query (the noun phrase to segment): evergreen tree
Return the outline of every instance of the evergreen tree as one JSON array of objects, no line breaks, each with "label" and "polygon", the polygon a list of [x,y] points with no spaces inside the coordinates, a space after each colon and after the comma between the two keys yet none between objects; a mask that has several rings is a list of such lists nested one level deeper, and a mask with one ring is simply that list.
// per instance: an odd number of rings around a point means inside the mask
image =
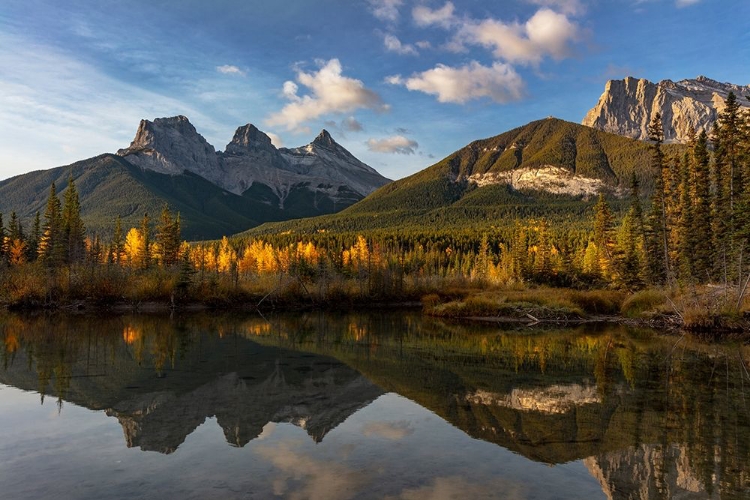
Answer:
[{"label": "evergreen tree", "polygon": [[690,233],[694,239],[692,252],[695,277],[701,282],[707,281],[713,265],[711,201],[711,195],[709,175],[709,167],[708,138],[704,129],[698,136],[693,153],[693,167],[694,171],[692,187],[692,228]]},{"label": "evergreen tree", "polygon": [[730,213],[728,191],[724,173],[724,163],[725,152],[722,144],[721,133],[717,122],[712,129],[711,139],[714,155],[711,184],[713,194],[711,204],[712,236],[713,250],[712,255],[714,275],[726,282],[728,278],[727,273],[727,266],[729,247],[729,228],[728,219]]},{"label": "evergreen tree", "polygon": [[694,220],[691,194],[693,190],[691,179],[691,159],[686,152],[681,163],[681,181],[679,186],[680,200],[679,218],[677,226],[677,261],[679,265],[679,273],[681,281],[685,283],[690,283],[695,281],[695,243]]},{"label": "evergreen tree", "polygon": [[171,214],[167,205],[165,204],[162,210],[160,224],[157,229],[156,241],[160,248],[162,264],[167,267],[173,266],[178,262],[180,246],[180,220],[179,215],[173,219]]},{"label": "evergreen tree", "polygon": [[601,193],[594,208],[595,213],[594,220],[594,243],[596,247],[599,266],[604,278],[611,279],[615,274],[615,266],[616,268],[615,255],[614,220],[609,204]]},{"label": "evergreen tree", "polygon": [[116,264],[120,264],[122,259],[124,248],[124,244],[122,232],[121,218],[118,214],[115,224],[114,234],[111,247],[111,251],[112,255],[111,257],[111,261]]},{"label": "evergreen tree", "polygon": [[62,263],[64,259],[64,249],[62,240],[61,215],[61,204],[56,193],[55,183],[53,181],[50,188],[50,193],[44,215],[44,223],[42,232],[39,243],[38,252],[39,258],[44,261],[49,265],[56,266]]},{"label": "evergreen tree", "polygon": [[649,137],[652,142],[652,151],[651,166],[655,176],[655,183],[648,220],[646,244],[646,251],[649,257],[648,264],[650,281],[655,284],[663,284],[669,277],[669,256],[668,239],[666,223],[666,205],[664,189],[664,180],[665,158],[661,147],[664,139],[661,117],[660,113],[656,113],[648,128]]},{"label": "evergreen tree", "polygon": [[151,258],[151,247],[150,224],[150,218],[146,212],[141,222],[141,229],[140,229],[143,240],[143,251],[142,264],[143,268],[147,268],[150,266]]},{"label": "evergreen tree", "polygon": [[41,220],[40,213],[38,210],[35,214],[31,235],[28,240],[28,260],[32,261],[36,259],[38,254],[39,242],[41,234]]},{"label": "evergreen tree", "polygon": [[85,228],[80,215],[80,203],[76,187],[71,173],[64,199],[62,211],[62,231],[66,246],[65,250],[69,262],[73,263],[82,261],[85,255]]},{"label": "evergreen tree", "polygon": [[3,216],[0,212],[0,264],[4,263],[6,259],[7,254],[6,241],[6,233],[3,222]]}]

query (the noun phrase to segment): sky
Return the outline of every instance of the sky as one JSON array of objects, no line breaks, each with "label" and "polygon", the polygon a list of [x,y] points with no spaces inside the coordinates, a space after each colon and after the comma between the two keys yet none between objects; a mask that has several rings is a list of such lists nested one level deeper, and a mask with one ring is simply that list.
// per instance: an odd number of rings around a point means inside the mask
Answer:
[{"label": "sky", "polygon": [[632,76],[651,80],[695,78],[700,75],[742,85],[750,84],[750,0],[221,0],[1,0],[0,5],[0,180],[29,171],[56,167],[129,146],[140,120],[183,114],[217,150],[223,150],[237,127],[250,122],[270,135],[277,146],[296,147],[310,143],[323,127],[353,154],[389,178],[398,179],[429,166],[473,140],[490,137],[549,115],[578,123],[597,102],[607,80]]}]

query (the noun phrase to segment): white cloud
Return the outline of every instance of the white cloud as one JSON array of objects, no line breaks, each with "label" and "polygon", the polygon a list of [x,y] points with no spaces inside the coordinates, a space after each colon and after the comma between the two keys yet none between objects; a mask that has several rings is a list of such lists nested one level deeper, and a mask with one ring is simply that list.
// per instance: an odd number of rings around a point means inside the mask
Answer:
[{"label": "white cloud", "polygon": [[486,19],[478,22],[470,21],[464,23],[457,34],[457,42],[480,45],[492,50],[495,57],[513,63],[538,65],[544,57],[549,56],[558,60],[570,55],[570,44],[580,38],[580,29],[574,22],[570,21],[566,15],[555,12],[547,8],[541,8],[525,24],[515,22],[509,23],[493,19]]},{"label": "white cloud", "polygon": [[388,84],[395,85],[399,85],[403,84],[403,78],[399,75],[393,75],[385,77],[384,82]]},{"label": "white cloud", "polygon": [[403,4],[403,0],[369,0],[370,8],[373,15],[380,20],[394,22],[398,20],[399,16],[398,8]]},{"label": "white cloud", "polygon": [[274,133],[270,132],[265,132],[266,135],[270,138],[272,143],[276,148],[280,148],[284,146],[283,140],[282,140],[280,136]]},{"label": "white cloud", "polygon": [[415,44],[417,47],[423,50],[424,50],[432,48],[432,46],[430,42],[428,41],[417,41]]},{"label": "white cloud", "polygon": [[413,75],[405,80],[399,76],[389,77],[392,84],[402,84],[409,90],[418,91],[437,96],[437,101],[445,103],[464,103],[472,99],[487,98],[499,103],[505,103],[521,99],[524,94],[525,85],[522,79],[510,65],[498,62],[493,63],[492,66],[484,66],[473,60],[470,64],[460,67],[450,67],[439,63],[435,68]]},{"label": "white cloud", "polygon": [[376,139],[372,138],[367,141],[367,146],[370,151],[381,153],[398,154],[403,154],[405,155],[414,154],[419,145],[416,141],[407,138],[401,135],[397,135],[381,139]]},{"label": "white cloud", "polygon": [[528,0],[531,4],[543,7],[549,7],[564,14],[573,15],[580,15],[586,12],[586,6],[579,0]]},{"label": "white cloud", "polygon": [[384,43],[385,47],[388,51],[393,52],[404,55],[418,55],[418,52],[414,46],[410,44],[403,44],[395,35],[389,34],[384,35]]},{"label": "white cloud", "polygon": [[679,8],[690,6],[698,3],[702,0],[676,0],[676,6]]},{"label": "white cloud", "polygon": [[331,113],[339,114],[352,112],[358,109],[370,109],[378,111],[384,111],[388,109],[377,93],[365,87],[362,81],[347,77],[342,75],[342,68],[338,59],[332,59],[326,62],[319,61],[320,69],[316,72],[308,72],[298,69],[296,78],[297,82],[309,90],[310,94],[300,95],[297,83],[290,81],[284,83],[282,94],[287,99],[291,101],[278,112],[270,115],[266,121],[268,126],[283,126],[290,130],[298,130],[303,123]]},{"label": "white cloud", "polygon": [[451,2],[447,2],[444,6],[439,9],[430,9],[429,7],[422,5],[416,6],[412,11],[412,16],[415,22],[418,26],[425,27],[434,25],[448,28],[458,21],[454,13],[455,7]]},{"label": "white cloud", "polygon": [[223,74],[232,75],[238,75],[243,76],[247,73],[238,67],[234,65],[222,65],[215,67],[217,71]]}]

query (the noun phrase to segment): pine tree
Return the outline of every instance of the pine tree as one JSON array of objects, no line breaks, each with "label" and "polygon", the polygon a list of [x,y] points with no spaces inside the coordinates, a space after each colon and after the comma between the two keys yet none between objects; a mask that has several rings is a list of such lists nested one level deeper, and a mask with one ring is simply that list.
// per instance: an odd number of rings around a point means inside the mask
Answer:
[{"label": "pine tree", "polygon": [[167,205],[165,204],[162,210],[160,224],[157,229],[156,240],[161,252],[161,260],[164,266],[169,267],[174,265],[178,262],[180,246],[180,222],[179,213],[176,219],[173,219],[171,214]]},{"label": "pine tree", "polygon": [[649,277],[652,283],[661,284],[670,278],[669,265],[669,253],[666,220],[666,203],[664,194],[664,179],[663,175],[665,160],[661,147],[664,138],[661,117],[660,113],[656,113],[648,128],[649,138],[653,142],[651,147],[652,151],[651,166],[655,176],[655,183],[648,220],[648,230],[646,242],[646,250],[649,257]]},{"label": "pine tree", "polygon": [[39,243],[38,254],[40,259],[52,267],[62,264],[64,259],[64,250],[61,232],[61,204],[56,193],[55,183],[53,181],[50,188],[50,193],[44,215],[44,223]]},{"label": "pine tree", "polygon": [[615,258],[614,219],[609,205],[601,193],[594,208],[595,213],[594,220],[594,243],[597,250],[597,259],[599,263],[599,268],[605,278],[610,279],[614,276],[616,264]]},{"label": "pine tree", "polygon": [[727,282],[728,276],[729,230],[728,220],[730,213],[728,191],[724,173],[724,161],[725,153],[722,143],[721,133],[717,122],[712,129],[711,140],[714,153],[714,160],[711,172],[711,185],[713,194],[711,204],[713,259],[714,263],[713,267],[714,275]]},{"label": "pine tree", "polygon": [[81,262],[85,256],[85,228],[80,215],[80,203],[76,187],[71,173],[64,198],[64,202],[62,210],[62,231],[66,246],[66,252],[68,261],[72,263]]},{"label": "pine tree", "polygon": [[0,265],[4,263],[7,255],[6,240],[6,233],[5,228],[3,222],[3,215],[4,214],[0,213]]},{"label": "pine tree", "polygon": [[111,261],[116,264],[121,264],[122,259],[124,250],[124,245],[122,231],[121,218],[118,214],[115,224],[114,234],[111,247]]},{"label": "pine tree", "polygon": [[712,259],[712,221],[711,198],[709,174],[709,167],[708,138],[704,129],[698,136],[693,153],[693,165],[694,171],[692,189],[692,204],[693,208],[691,233],[694,237],[693,250],[693,263],[695,276],[699,282],[708,281],[713,264]]},{"label": "pine tree", "polygon": [[681,181],[679,187],[680,200],[679,218],[677,226],[677,261],[679,265],[679,272],[681,281],[685,283],[692,283],[695,279],[695,243],[694,220],[692,201],[691,193],[694,191],[691,180],[691,159],[686,152],[681,163]]},{"label": "pine tree", "polygon": [[143,249],[142,264],[143,268],[147,268],[150,266],[151,258],[151,252],[150,221],[149,217],[146,212],[141,222],[141,227],[140,231],[143,239]]},{"label": "pine tree", "polygon": [[40,213],[38,210],[35,214],[34,220],[32,228],[32,232],[28,240],[28,260],[32,261],[36,259],[38,254],[39,242],[41,234],[41,220]]}]

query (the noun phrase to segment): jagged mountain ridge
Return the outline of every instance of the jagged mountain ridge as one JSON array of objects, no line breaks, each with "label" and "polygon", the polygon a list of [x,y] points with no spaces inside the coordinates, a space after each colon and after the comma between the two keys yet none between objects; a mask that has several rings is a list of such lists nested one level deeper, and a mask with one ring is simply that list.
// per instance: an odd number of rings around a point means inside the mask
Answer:
[{"label": "jagged mountain ridge", "polygon": [[183,115],[169,118],[158,118],[153,121],[142,120],[134,139],[129,147],[118,151],[119,155],[135,165],[158,172],[174,175],[188,171],[203,177],[229,192],[242,195],[254,187],[253,193],[257,193],[261,185],[267,187],[276,198],[265,200],[284,209],[285,202],[296,189],[307,189],[319,196],[327,197],[341,208],[361,199],[389,181],[373,169],[357,159],[335,141],[325,129],[308,145],[292,149],[274,147],[269,136],[250,124],[239,127],[224,152],[215,150]]},{"label": "jagged mountain ridge", "polygon": [[184,238],[191,240],[214,239],[239,232],[263,223],[333,213],[354,203],[388,180],[357,159],[324,131],[311,144],[295,149],[276,149],[268,136],[250,124],[238,128],[224,152],[217,152],[196,130],[186,117],[178,117],[151,120],[143,120],[130,147],[119,151],[119,155],[105,154],[69,165],[20,175],[0,182],[0,214],[16,211],[27,229],[36,211],[44,212],[50,186],[54,180],[59,197],[64,196],[70,176],[74,177],[81,202],[81,212],[88,232],[107,236],[112,234],[115,219],[120,215],[124,228],[138,226],[145,212],[156,217],[165,203],[181,214]]},{"label": "jagged mountain ridge", "polygon": [[[289,230],[307,233],[319,230],[342,231],[361,231],[409,226],[416,227],[448,227],[465,228],[470,225],[487,224],[520,218],[546,217],[568,220],[590,216],[590,205],[581,201],[588,200],[591,204],[599,192],[626,195],[633,173],[639,179],[643,195],[648,195],[653,186],[653,176],[650,170],[650,149],[646,143],[554,118],[538,120],[490,138],[474,141],[435,164],[410,176],[390,183],[356,204],[337,214],[300,221],[289,221],[277,224],[267,224],[249,231],[249,235],[269,234]],[[679,145],[667,145],[666,152],[685,148]]]},{"label": "jagged mountain ridge", "polygon": [[605,89],[598,102],[584,117],[582,124],[604,131],[641,140],[648,140],[647,126],[657,112],[661,113],[666,141],[684,143],[688,141],[690,129],[710,131],[724,107],[724,102],[730,92],[735,94],[740,105],[746,108],[750,107],[750,85],[743,86],[729,83],[722,83],[700,75],[697,79],[687,79],[676,82],[665,80],[655,83],[642,79],[627,77],[622,80],[611,80],[605,85]]}]

